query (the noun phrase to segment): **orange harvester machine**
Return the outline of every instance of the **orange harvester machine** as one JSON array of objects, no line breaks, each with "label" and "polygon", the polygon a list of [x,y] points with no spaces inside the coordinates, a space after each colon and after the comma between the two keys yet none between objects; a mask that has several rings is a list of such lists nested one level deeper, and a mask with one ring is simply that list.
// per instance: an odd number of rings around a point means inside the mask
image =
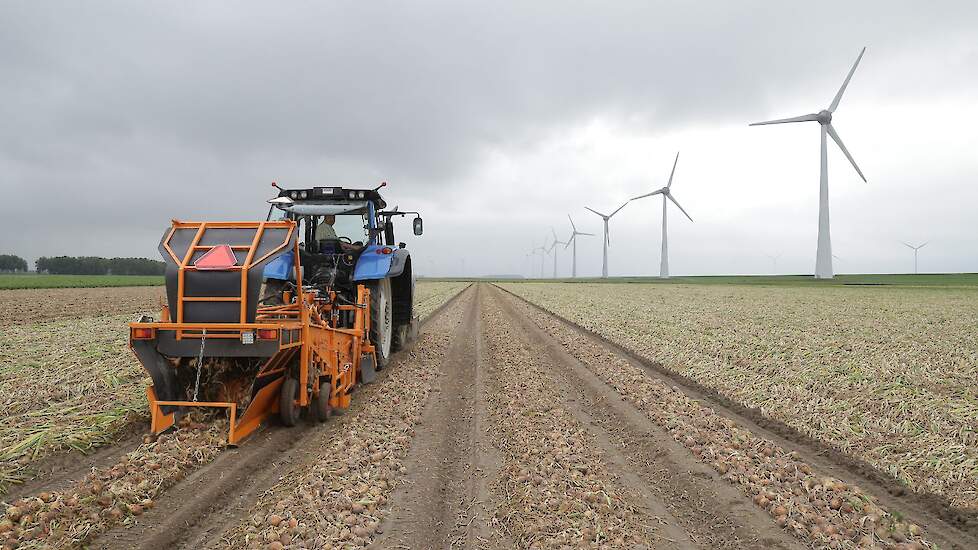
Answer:
[{"label": "orange harvester machine", "polygon": [[[334,408],[347,408],[362,363],[377,364],[370,338],[369,288],[358,285],[356,303],[338,303],[335,292],[303,291],[295,221],[235,222],[185,222],[174,220],[160,243],[160,253],[166,261],[166,299],[159,322],[148,318],[130,324],[130,347],[153,380],[147,391],[153,433],[159,433],[174,425],[176,417],[194,407],[227,408],[230,424],[228,443],[234,445],[255,430],[268,417],[278,412],[286,424],[294,423],[300,410],[307,407],[322,421]],[[283,292],[279,305],[261,306],[262,270],[269,261],[292,252],[296,279],[295,293]]]}]

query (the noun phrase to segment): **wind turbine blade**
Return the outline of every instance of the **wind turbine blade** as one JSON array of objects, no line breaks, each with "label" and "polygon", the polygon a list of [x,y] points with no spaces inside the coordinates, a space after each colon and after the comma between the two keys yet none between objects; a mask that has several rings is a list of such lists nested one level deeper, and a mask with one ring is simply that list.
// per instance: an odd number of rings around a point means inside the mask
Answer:
[{"label": "wind turbine blade", "polygon": [[930,241],[923,243],[923,244],[916,248],[918,248],[918,249],[922,248],[928,244],[929,242]]},{"label": "wind turbine blade", "polygon": [[609,217],[589,207],[585,206],[585,209],[590,211],[604,218],[605,217]]},{"label": "wind turbine blade", "polygon": [[808,114],[789,118],[772,120],[768,121],[751,123],[749,126],[753,126],[777,124],[810,121],[817,121],[817,114]]},{"label": "wind turbine blade", "polygon": [[671,188],[673,178],[676,167],[678,160],[679,153],[677,150],[677,154],[675,158],[673,167],[672,168],[666,188]]},{"label": "wind turbine blade", "polygon": [[667,194],[666,197],[667,198],[673,202],[684,214],[688,218],[689,218],[691,222],[693,221],[691,217],[689,215],[677,201],[673,198],[671,194]]},{"label": "wind turbine blade", "polygon": [[573,233],[565,245],[565,250],[569,247],[576,237],[577,233],[575,233],[577,232]]},{"label": "wind turbine blade", "polygon": [[914,247],[908,243],[901,241],[901,243],[905,245],[907,247],[913,249],[915,249],[915,247]]},{"label": "wind turbine blade", "polygon": [[632,198],[631,200],[635,200],[655,195],[663,193],[664,192],[660,189],[647,194],[646,194]]},{"label": "wind turbine blade", "polygon": [[577,232],[578,235],[591,236],[595,236],[595,234],[584,232]]},{"label": "wind turbine blade", "polygon": [[612,217],[613,216],[622,209],[628,204],[628,201],[627,201],[624,203],[609,215],[608,218]]},{"label": "wind turbine blade", "polygon": [[865,177],[846,148],[838,134],[835,130],[831,123],[826,126],[827,131],[830,136],[836,143],[853,166],[859,175],[865,183],[867,181]]},{"label": "wind turbine blade", "polygon": [[576,227],[570,215],[568,213],[568,218],[571,224],[574,231],[576,231]]},{"label": "wind turbine blade", "polygon": [[847,87],[866,49],[865,46],[860,53],[842,85],[827,110],[832,114],[836,110]]},{"label": "wind turbine blade", "polygon": [[552,225],[551,229],[552,233],[555,243],[557,242],[557,236],[555,230]]}]

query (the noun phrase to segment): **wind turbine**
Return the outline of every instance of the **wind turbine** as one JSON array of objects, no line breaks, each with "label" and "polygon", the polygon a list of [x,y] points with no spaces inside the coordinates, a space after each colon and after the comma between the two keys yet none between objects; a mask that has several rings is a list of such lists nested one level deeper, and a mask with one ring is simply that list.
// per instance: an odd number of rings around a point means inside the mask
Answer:
[{"label": "wind turbine", "polygon": [[750,126],[812,121],[818,121],[821,128],[820,151],[820,181],[818,235],[816,259],[815,277],[825,279],[833,277],[833,273],[829,217],[827,155],[827,135],[832,138],[855,169],[864,182],[867,180],[846,148],[838,134],[832,125],[833,115],[866,49],[864,46],[836,95],[828,108],[819,112],[790,118],[754,123]]},{"label": "wind turbine", "polygon": [[660,273],[660,278],[669,278],[668,255],[667,232],[667,214],[666,199],[672,201],[692,223],[693,220],[671,194],[671,187],[678,159],[679,153],[677,152],[673,168],[666,186],[655,191],[636,197],[630,200],[635,200],[659,194],[663,195],[662,206],[662,225],[661,248]]},{"label": "wind turbine", "polygon": [[553,272],[553,278],[556,279],[557,277],[557,255],[556,246],[559,244],[567,244],[566,242],[562,242],[558,240],[555,230],[552,226],[551,228],[553,235],[554,242],[552,243],[549,251],[553,252],[554,259]]},{"label": "wind turbine", "polygon": [[918,251],[922,248],[928,244],[928,241],[916,247],[912,245],[905,242],[901,243],[910,248],[914,251],[914,274],[918,274]]},{"label": "wind turbine", "polygon": [[587,236],[595,236],[591,233],[581,232],[577,231],[576,227],[570,215],[568,213],[568,218],[572,226],[572,232],[568,242],[565,243],[565,249],[573,243],[572,268],[572,277],[576,279],[576,239],[578,235]]},{"label": "wind turbine", "polygon": [[604,232],[603,257],[602,278],[608,278],[608,248],[610,244],[609,229],[609,219],[613,216],[628,204],[628,202],[627,201],[610,214],[606,215],[591,208],[585,206],[586,209],[603,218]]},{"label": "wind turbine", "polygon": [[[534,247],[531,249],[530,254],[536,256],[534,255],[540,254],[541,258],[541,269],[540,271],[542,279],[543,275],[543,263],[544,259],[543,257],[546,250],[545,246],[535,246],[535,240],[530,244]],[[530,277],[533,278],[533,266],[531,261],[530,272]]]},{"label": "wind turbine", "polygon": [[778,260],[782,255],[784,253],[779,252],[778,254],[774,255],[766,255],[767,257],[773,261],[773,274],[777,275],[777,264]]}]

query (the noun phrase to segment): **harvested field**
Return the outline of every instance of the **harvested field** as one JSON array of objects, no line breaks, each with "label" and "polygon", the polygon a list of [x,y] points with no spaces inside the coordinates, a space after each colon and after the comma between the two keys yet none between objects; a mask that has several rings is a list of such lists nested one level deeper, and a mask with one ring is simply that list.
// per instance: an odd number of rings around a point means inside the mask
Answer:
[{"label": "harvested field", "polygon": [[96,288],[17,289],[0,291],[0,326],[15,324],[28,324],[47,320],[71,318],[85,318],[126,314],[131,317],[143,313],[158,315],[164,290],[162,286],[142,286],[138,287]]},{"label": "harvested field", "polygon": [[74,479],[58,479],[19,494],[0,529],[8,547],[177,548],[535,548],[701,548],[964,548],[978,546],[978,530],[947,520],[921,502],[893,496],[860,471],[777,434],[701,394],[691,394],[636,359],[583,330],[490,285],[476,283],[442,307],[433,306],[416,344],[396,356],[374,383],[358,387],[350,410],[319,425],[308,420],[293,429],[269,424],[236,449],[224,450],[221,423],[193,423],[158,438],[130,442]]},{"label": "harvested field", "polygon": [[111,441],[130,424],[147,417],[144,390],[147,378],[127,347],[128,337],[126,323],[132,319],[132,315],[112,315],[7,326],[0,333],[0,408],[3,412],[0,427],[0,491],[5,491],[11,483],[28,478],[39,460],[55,452],[67,450],[87,451],[94,447]]},{"label": "harvested field", "polygon": [[891,474],[912,490],[945,496],[956,506],[978,511],[978,331],[978,294],[974,290],[857,288],[787,288],[718,286],[589,284],[502,284],[504,288],[703,385]]},{"label": "harvested field", "polygon": [[[0,494],[5,493],[11,485],[33,477],[38,471],[60,466],[59,462],[47,464],[44,458],[70,451],[88,452],[99,446],[116,441],[148,417],[145,400],[145,388],[149,380],[128,348],[128,323],[138,313],[158,314],[160,286],[111,289],[0,290],[3,315],[0,333],[0,442]],[[418,302],[417,315],[426,316],[465,287],[468,283],[422,282],[417,285]],[[85,307],[93,313],[85,315]]]},{"label": "harvested field", "polygon": [[418,281],[416,289],[415,304],[415,314],[423,318],[443,304],[449,299],[470,285],[468,282],[442,281]]}]

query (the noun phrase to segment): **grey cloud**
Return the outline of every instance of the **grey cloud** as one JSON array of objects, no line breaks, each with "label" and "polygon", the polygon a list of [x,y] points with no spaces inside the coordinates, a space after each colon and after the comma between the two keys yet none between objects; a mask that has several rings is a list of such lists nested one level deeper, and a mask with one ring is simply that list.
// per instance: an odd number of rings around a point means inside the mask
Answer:
[{"label": "grey cloud", "polygon": [[[280,5],[236,3],[149,4],[125,2],[67,3],[5,3],[0,9],[0,120],[0,184],[6,189],[43,189],[51,216],[42,224],[20,204],[0,205],[5,230],[27,222],[42,244],[83,225],[110,236],[113,225],[162,224],[172,216],[232,216],[259,211],[271,179],[303,184],[338,179],[355,186],[392,178],[418,197],[432,189],[467,189],[488,151],[520,151],[580,121],[600,116],[649,132],[705,123],[745,122],[783,109],[778,98],[810,92],[827,100],[860,46],[870,44],[871,51],[941,49],[943,43],[975,35],[976,7],[970,2],[923,7],[915,2],[812,3],[809,10],[766,2],[714,3],[587,2],[481,3],[438,2],[318,3]],[[55,243],[29,247],[4,235],[0,247],[31,256],[64,252]],[[976,77],[957,74],[946,82],[953,88],[974,89]],[[121,235],[113,245],[129,250],[144,250],[132,236]],[[92,243],[85,252],[98,254],[102,241]],[[974,65],[974,49],[959,62]]]}]

